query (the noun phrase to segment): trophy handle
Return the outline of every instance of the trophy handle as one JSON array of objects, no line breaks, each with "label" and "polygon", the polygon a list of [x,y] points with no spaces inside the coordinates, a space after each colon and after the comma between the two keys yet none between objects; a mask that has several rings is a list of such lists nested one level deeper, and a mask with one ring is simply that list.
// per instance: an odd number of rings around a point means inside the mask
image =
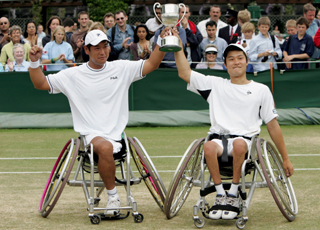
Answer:
[{"label": "trophy handle", "polygon": [[[179,5],[179,9],[183,7],[186,8],[185,4],[181,3]],[[186,11],[184,11],[184,13],[180,20],[180,22],[181,22],[185,15]]]},{"label": "trophy handle", "polygon": [[156,2],[153,6],[153,10],[156,17],[161,23],[162,24],[163,24],[162,20],[159,19],[157,15],[155,10],[157,6],[160,7],[161,7],[161,4],[158,2]]}]

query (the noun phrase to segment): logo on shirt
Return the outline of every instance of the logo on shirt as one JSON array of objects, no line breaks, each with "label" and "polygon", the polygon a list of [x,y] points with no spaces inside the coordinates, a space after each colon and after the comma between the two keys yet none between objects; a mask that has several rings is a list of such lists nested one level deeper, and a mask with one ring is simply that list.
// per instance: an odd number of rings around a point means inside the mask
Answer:
[{"label": "logo on shirt", "polygon": [[252,94],[252,92],[248,90],[247,92],[247,96],[248,95]]},{"label": "logo on shirt", "polygon": [[100,36],[100,33],[98,33],[97,36]]},{"label": "logo on shirt", "polygon": [[277,110],[275,109],[274,109],[271,111],[275,114],[277,114]]},{"label": "logo on shirt", "polygon": [[110,77],[110,80],[115,80],[119,78],[116,76],[112,77]]},{"label": "logo on shirt", "polygon": [[306,44],[302,44],[300,49],[301,51],[305,51],[306,47]]}]

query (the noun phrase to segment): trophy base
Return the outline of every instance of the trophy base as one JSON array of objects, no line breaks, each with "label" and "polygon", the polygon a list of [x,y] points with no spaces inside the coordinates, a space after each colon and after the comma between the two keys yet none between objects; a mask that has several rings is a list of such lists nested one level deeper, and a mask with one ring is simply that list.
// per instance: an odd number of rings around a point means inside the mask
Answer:
[{"label": "trophy base", "polygon": [[181,50],[181,47],[177,45],[163,45],[165,46],[161,46],[159,49],[160,51],[165,52],[177,52]]}]

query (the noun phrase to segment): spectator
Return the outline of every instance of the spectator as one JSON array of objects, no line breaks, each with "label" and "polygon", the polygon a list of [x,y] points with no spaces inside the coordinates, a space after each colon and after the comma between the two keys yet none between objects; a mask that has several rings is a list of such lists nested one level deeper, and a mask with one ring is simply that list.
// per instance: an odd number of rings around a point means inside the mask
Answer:
[{"label": "spectator", "polygon": [[74,58],[74,57],[71,45],[70,44],[66,42],[66,37],[64,28],[61,26],[57,26],[53,32],[52,38],[51,42],[47,43],[43,50],[42,61],[43,64],[45,64],[63,63],[64,64],[54,65],[47,65],[47,71],[58,71],[63,69],[67,69],[69,67],[65,64],[72,63]]},{"label": "spectator", "polygon": [[5,68],[5,72],[13,72],[11,71],[20,72],[27,72],[30,64],[30,62],[29,62],[24,59],[25,53],[24,47],[22,44],[18,43],[14,45],[12,51],[14,59],[14,60],[12,63],[8,58]]},{"label": "spectator", "polygon": [[188,62],[191,63],[191,68],[195,68],[197,64],[193,62],[200,62],[201,60],[201,56],[198,52],[198,47],[201,42],[202,42],[203,38],[200,31],[199,31],[197,27],[193,22],[189,20],[190,15],[191,15],[189,6],[185,6],[187,7],[181,7],[179,10],[179,15],[180,19],[181,19],[185,11],[185,15],[184,18],[176,25],[185,29],[187,40],[186,48],[187,58]]},{"label": "spectator", "polygon": [[[243,24],[248,23],[246,22],[250,22],[251,18],[251,14],[246,8],[245,10],[239,11],[238,16],[238,24],[242,29]],[[241,30],[242,36],[241,34],[241,39],[245,39],[245,37],[243,33],[242,32]],[[255,35],[255,31],[253,31],[252,37],[256,36]]]},{"label": "spectator", "polygon": [[[112,43],[110,41],[109,46],[111,50],[109,53],[109,57],[108,57],[107,61],[112,61],[117,60],[117,52],[114,48]],[[106,32],[106,31],[102,23],[100,22],[94,22],[88,30],[88,32],[89,32],[96,29],[103,31],[105,34]],[[87,55],[84,48],[84,44],[83,43],[82,53],[82,57],[85,63],[89,61],[89,55]],[[85,34],[84,41],[86,36]]]},{"label": "spectator", "polygon": [[26,23],[24,35],[25,40],[24,41],[30,45],[32,48],[35,45],[37,45],[38,37],[36,29],[37,28],[35,22],[33,21],[29,21],[31,22]]},{"label": "spectator", "polygon": [[227,26],[227,24],[219,19],[221,15],[221,10],[220,6],[216,5],[213,5],[210,9],[209,15],[210,13],[210,18],[207,19],[199,22],[197,26],[201,33],[204,39],[205,38],[207,37],[206,24],[207,22],[211,21],[215,21],[217,26],[216,27],[216,36],[218,36],[219,32],[220,29],[226,26]]},{"label": "spectator", "polygon": [[88,27],[89,16],[87,12],[86,11],[82,11],[78,13],[78,21],[80,24],[80,29],[74,32],[73,33],[70,40],[71,40],[70,43],[72,47],[76,63],[80,63],[83,62],[82,55],[82,49],[84,41],[84,38],[87,33],[89,26]]},{"label": "spectator", "polygon": [[226,13],[226,17],[227,23],[228,25],[220,29],[218,37],[222,38],[223,39],[229,44],[233,43],[237,43],[239,36],[241,39],[241,28],[238,24],[237,22],[238,22],[237,18],[238,12],[234,10],[228,9],[227,9]]},{"label": "spectator", "polygon": [[142,24],[140,24],[135,28],[134,37],[134,42],[130,47],[130,49],[132,53],[132,60],[138,60],[142,59],[144,60],[149,58],[152,51],[153,43],[149,41],[149,40],[151,36],[148,29],[146,25]]},{"label": "spectator", "polygon": [[209,44],[206,47],[204,55],[204,62],[200,63],[196,65],[196,69],[222,69],[224,68],[220,65],[215,63],[217,57],[218,51],[217,47],[215,45]]},{"label": "spectator", "polygon": [[14,62],[14,58],[12,50],[14,45],[17,44],[21,43],[24,47],[25,52],[24,56],[24,60],[29,61],[29,52],[31,48],[29,44],[22,41],[21,39],[22,31],[20,26],[14,25],[9,29],[9,33],[11,40],[11,41],[2,48],[0,57],[0,61],[3,66],[6,64],[8,59],[12,62]]},{"label": "spectator", "polygon": [[286,24],[286,29],[289,36],[291,35],[295,35],[297,33],[296,22],[295,20],[291,19],[287,21]]},{"label": "spectator", "polygon": [[45,47],[46,44],[51,41],[52,33],[55,29],[57,26],[62,25],[61,19],[57,16],[51,16],[46,25],[46,34],[47,34],[42,40],[42,47]]},{"label": "spectator", "polygon": [[40,23],[37,28],[37,33],[38,37],[37,42],[37,46],[41,47],[42,49],[42,40],[46,35],[47,34],[43,31],[43,27]]},{"label": "spectator", "polygon": [[216,22],[214,21],[208,21],[206,25],[207,36],[206,37],[208,38],[203,39],[199,47],[200,53],[202,56],[205,51],[205,49],[208,44],[212,44],[216,46],[218,48],[216,49],[221,51],[222,52],[218,52],[217,56],[216,61],[219,62],[223,63],[223,52],[228,45],[226,41],[223,39],[216,36]]},{"label": "spectator", "polygon": [[[316,9],[311,3],[308,3],[304,5],[303,8],[304,17],[308,20],[309,24],[309,28],[308,28],[306,33],[312,37],[314,40],[314,37],[319,27],[319,25],[317,19],[315,19]],[[315,47],[314,52],[312,56],[312,58],[317,59],[319,59],[320,51],[319,49]]]},{"label": "spectator", "polygon": [[2,64],[0,62],[0,72],[4,72],[4,68]]},{"label": "spectator", "polygon": [[[164,57],[163,59],[163,63],[160,64],[159,68],[177,68],[176,65],[175,61],[174,52],[167,52]],[[179,27],[175,28],[178,30],[179,36],[182,42],[182,44],[184,48],[185,49],[187,41],[186,36],[186,32],[183,28]],[[161,44],[161,43],[160,39],[158,43],[158,41],[160,33],[165,29],[164,25],[163,27],[156,31],[154,38],[154,42],[153,51],[156,47],[155,48],[156,44]]]},{"label": "spectator", "polygon": [[274,29],[271,33],[273,35],[278,37],[279,35],[280,37],[281,32],[279,30],[278,26],[276,25],[275,24]]},{"label": "spectator", "polygon": [[257,64],[253,64],[254,72],[258,72],[271,69],[269,63],[272,62],[275,69],[277,69],[276,58],[281,60],[282,56],[282,52],[278,40],[275,36],[271,36],[268,32],[270,28],[270,19],[267,17],[261,17],[258,22],[259,34],[252,39],[250,43],[250,47],[249,58],[251,62],[260,62]]},{"label": "spectator", "polygon": [[255,25],[249,22],[245,22],[241,27],[241,31],[243,39],[241,40],[241,44],[247,53],[247,55],[250,49],[250,45],[249,45],[251,40],[252,40],[255,29]]},{"label": "spectator", "polygon": [[107,13],[106,13],[103,18],[104,23],[104,27],[106,30],[107,31],[115,25],[115,18],[113,13],[111,12]]},{"label": "spectator", "polygon": [[146,23],[145,23],[148,28],[150,33],[153,39],[153,37],[156,31],[162,27],[162,22],[158,20],[160,19],[161,21],[161,7],[157,6],[155,9],[155,13],[157,17],[152,18],[148,19]]},{"label": "spectator", "polygon": [[[310,35],[306,34],[306,32],[309,26],[309,23],[307,19],[303,17],[301,17],[296,21],[298,33],[292,36],[288,42],[287,42],[283,52],[283,60],[284,62],[307,61],[312,55],[314,51],[314,45],[312,37]],[[308,67],[308,63],[286,63],[286,70],[303,69],[309,68]]]},{"label": "spectator", "polygon": [[0,20],[0,43],[2,46],[2,47],[8,43],[10,42],[9,31],[10,23],[8,19],[9,18],[3,17],[1,17]]},{"label": "spectator", "polygon": [[73,33],[73,29],[74,21],[69,17],[70,18],[66,18],[63,22],[63,26],[65,30],[66,36],[66,40],[70,45],[71,43],[71,37]]},{"label": "spectator", "polygon": [[74,22],[73,30],[72,28],[73,33],[78,30],[78,27],[77,22]]},{"label": "spectator", "polygon": [[319,9],[317,16],[317,18],[320,24],[320,11]]},{"label": "spectator", "polygon": [[107,35],[109,40],[114,43],[113,44],[115,49],[118,53],[118,59],[126,60],[130,60],[130,47],[133,42],[134,31],[134,27],[132,27],[126,23],[128,19],[127,15],[124,11],[120,10],[115,13],[116,24],[112,29],[107,31]]}]

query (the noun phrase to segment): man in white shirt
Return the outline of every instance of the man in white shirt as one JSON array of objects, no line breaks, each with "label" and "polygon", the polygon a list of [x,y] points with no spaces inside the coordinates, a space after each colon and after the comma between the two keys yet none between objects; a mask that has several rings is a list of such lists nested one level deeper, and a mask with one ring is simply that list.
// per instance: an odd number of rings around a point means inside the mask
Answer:
[{"label": "man in white shirt", "polygon": [[[120,60],[116,62],[106,62],[110,52],[109,41],[105,33],[100,30],[92,30],[86,35],[84,48],[86,53],[90,58],[88,62],[76,67],[69,68],[54,74],[45,75],[39,67],[39,60],[42,54],[42,49],[37,46],[32,47],[29,53],[31,61],[29,71],[31,79],[36,89],[47,90],[52,94],[61,93],[65,94],[69,101],[75,131],[85,136],[86,144],[92,143],[94,153],[99,157],[98,166],[99,173],[106,187],[109,198],[107,204],[107,208],[115,208],[104,211],[106,215],[114,215],[114,213],[119,211],[120,201],[115,184],[115,165],[113,157],[113,153],[119,152],[122,146],[119,142],[128,121],[129,114],[128,107],[128,91],[132,82],[142,79],[147,74],[158,68],[164,56],[163,52],[159,51],[158,44],[149,59],[137,61]],[[162,37],[169,35],[167,27],[160,35]]]},{"label": "man in white shirt", "polygon": [[221,15],[221,11],[220,6],[216,5],[213,5],[210,9],[209,15],[210,13],[210,18],[207,19],[199,22],[197,26],[201,33],[204,39],[205,38],[207,37],[206,27],[206,23],[209,21],[214,21],[217,23],[216,32],[216,36],[218,36],[219,30],[219,29],[224,27],[228,25],[227,24],[219,19]]},{"label": "man in white shirt", "polygon": [[148,19],[146,23],[145,23],[147,27],[148,28],[150,33],[152,36],[153,37],[156,31],[162,27],[163,26],[161,22],[160,23],[159,18],[161,21],[161,9],[160,7],[156,7],[155,10],[156,17]]},{"label": "man in white shirt", "polygon": [[[206,76],[190,69],[183,51],[175,52],[175,59],[178,71],[178,76],[188,83],[187,89],[202,96],[209,104],[209,110],[211,125],[210,132],[214,138],[204,144],[204,154],[209,171],[215,185],[217,193],[214,204],[209,213],[209,218],[214,219],[235,219],[239,213],[239,198],[238,189],[241,173],[241,166],[244,160],[246,152],[250,149],[250,138],[260,132],[260,127],[263,121],[266,123],[268,131],[283,159],[283,167],[287,176],[291,176],[295,172],[288,156],[280,126],[277,121],[278,115],[274,107],[274,103],[271,92],[268,87],[262,84],[251,81],[246,78],[246,70],[248,63],[248,58],[246,53],[242,46],[238,44],[230,44],[225,50],[223,55],[224,59],[224,64],[227,70],[231,80],[213,76]],[[218,157],[224,158],[226,156],[233,156],[233,177],[231,187],[228,193],[223,189],[219,168]]]}]

